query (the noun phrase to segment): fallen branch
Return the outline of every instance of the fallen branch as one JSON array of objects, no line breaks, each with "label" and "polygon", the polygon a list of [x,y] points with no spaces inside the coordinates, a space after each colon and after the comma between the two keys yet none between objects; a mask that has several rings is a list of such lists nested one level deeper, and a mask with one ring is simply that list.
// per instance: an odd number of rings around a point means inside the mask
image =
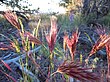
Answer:
[{"label": "fallen branch", "polygon": [[[26,52],[25,54],[19,56],[15,58],[7,60],[3,60],[4,62],[8,64],[14,62],[18,61],[21,57],[23,60],[26,56]],[[39,47],[38,47],[34,49],[29,51],[28,54],[36,52],[38,52],[41,47],[40,45]]]}]

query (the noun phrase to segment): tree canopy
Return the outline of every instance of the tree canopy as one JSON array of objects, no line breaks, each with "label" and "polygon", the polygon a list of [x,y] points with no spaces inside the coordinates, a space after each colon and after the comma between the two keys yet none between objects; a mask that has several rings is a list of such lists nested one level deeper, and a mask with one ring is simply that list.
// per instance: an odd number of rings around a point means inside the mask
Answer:
[{"label": "tree canopy", "polygon": [[20,10],[24,10],[22,11],[26,10],[29,10],[29,6],[33,5],[29,3],[28,0],[1,0],[2,3],[0,5],[4,4],[11,7],[13,10],[17,9]]},{"label": "tree canopy", "polygon": [[60,1],[59,5],[64,7],[65,9],[66,7],[66,11],[69,12],[72,10],[80,12],[79,11],[81,11],[81,13],[85,15],[90,15],[88,14],[92,13],[96,15],[98,16],[96,17],[101,16],[107,15],[110,10],[110,6],[109,3],[110,5],[110,0],[61,0],[61,3]]},{"label": "tree canopy", "polygon": [[66,11],[69,12],[72,10],[77,11],[79,12],[82,6],[82,0],[62,0],[59,4],[59,5],[64,7],[65,9],[66,7]]}]

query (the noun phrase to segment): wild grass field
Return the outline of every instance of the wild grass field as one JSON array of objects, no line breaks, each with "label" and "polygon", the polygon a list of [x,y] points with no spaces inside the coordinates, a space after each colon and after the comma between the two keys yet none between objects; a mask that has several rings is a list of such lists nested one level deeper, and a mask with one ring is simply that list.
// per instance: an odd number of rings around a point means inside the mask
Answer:
[{"label": "wild grass field", "polygon": [[71,21],[68,14],[58,14],[54,15],[48,14],[43,14],[31,15],[28,17],[28,21],[18,16],[14,13],[10,11],[6,11],[3,15],[0,16],[0,82],[109,82],[110,80],[110,47],[109,20],[110,22],[109,14],[106,16],[97,20],[93,21],[91,21],[95,18],[92,15],[84,17],[80,14],[75,14],[73,19]]}]

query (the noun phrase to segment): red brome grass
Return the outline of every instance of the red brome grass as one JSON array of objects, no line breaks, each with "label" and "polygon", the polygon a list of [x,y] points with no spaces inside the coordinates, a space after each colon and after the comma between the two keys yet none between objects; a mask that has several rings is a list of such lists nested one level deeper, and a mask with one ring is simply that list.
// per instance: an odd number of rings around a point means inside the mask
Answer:
[{"label": "red brome grass", "polygon": [[2,43],[4,42],[0,42],[0,50],[14,50],[14,49],[11,45],[10,43],[10,45],[8,44],[9,45]]},{"label": "red brome grass", "polygon": [[28,37],[28,39],[29,41],[34,43],[38,45],[41,45],[42,43],[39,39],[32,35],[30,32],[26,31],[24,33],[24,37]]},{"label": "red brome grass", "polygon": [[72,61],[74,61],[74,57],[76,49],[76,45],[78,41],[79,35],[78,31],[77,31],[73,33],[71,38],[68,38],[70,37],[66,34],[64,37],[64,49],[66,49],[66,44],[69,49],[71,55]]},{"label": "red brome grass", "polygon": [[110,80],[110,39],[107,45],[106,43],[106,47],[107,57],[108,65],[108,69],[107,78],[109,78]]},{"label": "red brome grass", "polygon": [[84,82],[86,81],[91,82],[97,81],[101,78],[100,77],[99,75],[94,73],[90,71],[91,69],[92,68],[88,68],[80,67],[82,66],[78,63],[76,64],[73,62],[64,62],[63,64],[58,67],[57,72],[62,73],[60,74],[65,74],[72,77]]},{"label": "red brome grass", "polygon": [[19,30],[20,28],[20,26],[17,15],[11,11],[9,10],[10,11],[5,11],[3,15],[9,22]]},{"label": "red brome grass", "polygon": [[90,56],[95,53],[99,50],[103,48],[104,47],[106,47],[107,57],[108,64],[108,68],[107,79],[110,79],[110,35],[108,35],[104,33],[105,31],[105,30],[101,32],[100,33],[101,30],[99,28],[98,33],[100,34],[100,38],[99,39],[93,47],[91,51],[89,56]]},{"label": "red brome grass", "polygon": [[54,16],[52,16],[51,19],[51,27],[50,32],[47,36],[46,34],[46,40],[47,40],[50,52],[51,54],[54,48],[55,42],[56,44],[57,32],[57,18]]},{"label": "red brome grass", "polygon": [[101,34],[101,36],[95,44],[92,49],[89,56],[90,56],[95,53],[99,50],[103,48],[104,46],[105,48],[105,46],[110,40],[110,35],[103,34],[102,36]]}]

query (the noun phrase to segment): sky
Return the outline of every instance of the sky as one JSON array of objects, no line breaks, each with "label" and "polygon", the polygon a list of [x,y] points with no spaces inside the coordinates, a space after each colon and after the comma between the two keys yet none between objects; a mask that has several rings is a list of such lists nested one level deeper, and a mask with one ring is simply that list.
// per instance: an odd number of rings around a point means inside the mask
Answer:
[{"label": "sky", "polygon": [[62,0],[29,0],[30,4],[31,2],[33,6],[31,7],[34,8],[38,8],[39,7],[40,8],[40,12],[57,12],[64,13],[65,11],[66,10],[62,7],[61,6],[60,8],[58,3]]},{"label": "sky", "polygon": [[[28,0],[30,4],[31,4],[33,5],[29,8],[33,9],[37,9],[39,6],[40,10],[39,12],[44,13],[49,13],[54,12],[65,13],[65,9],[63,7],[59,7],[59,4],[58,3],[62,0]],[[5,4],[4,6],[1,7],[0,10],[5,10],[6,8]]]}]

